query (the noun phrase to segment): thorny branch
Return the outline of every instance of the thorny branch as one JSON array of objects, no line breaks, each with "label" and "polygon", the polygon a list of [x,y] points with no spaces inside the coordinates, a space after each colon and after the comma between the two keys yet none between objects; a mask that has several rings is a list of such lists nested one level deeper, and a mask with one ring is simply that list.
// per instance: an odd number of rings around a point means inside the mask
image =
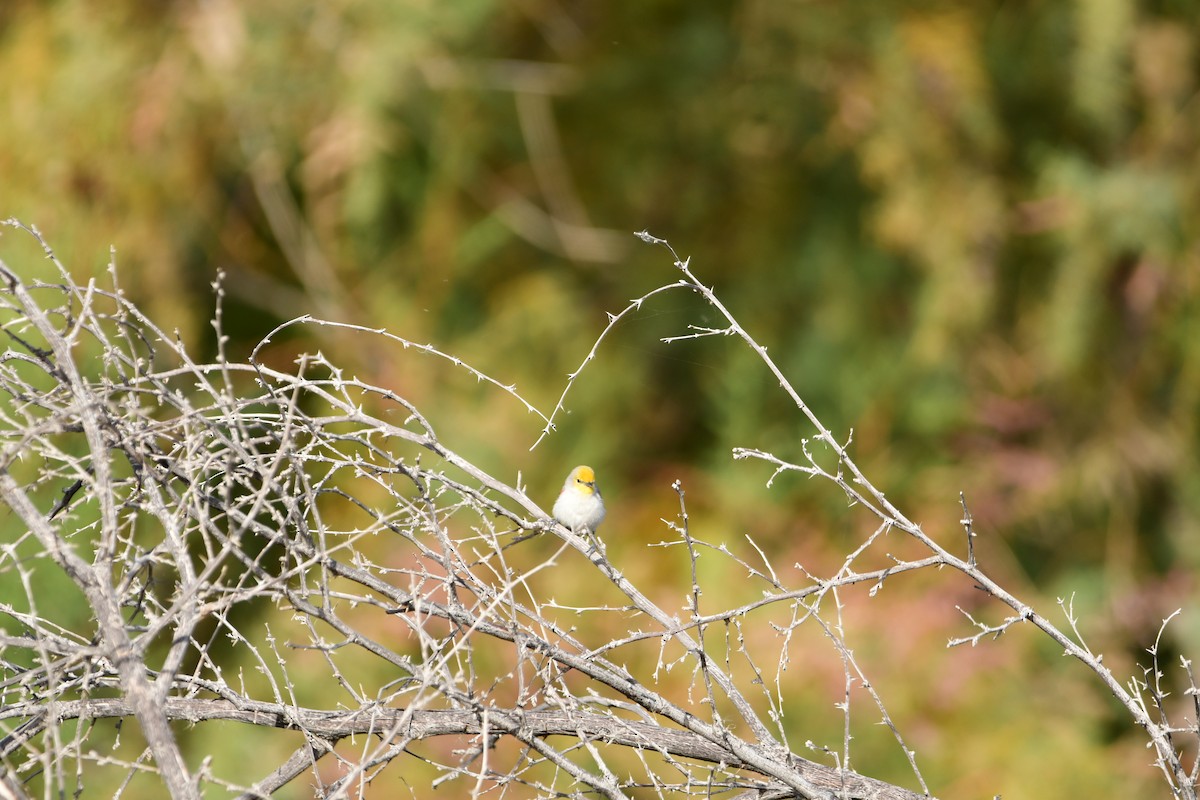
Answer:
[{"label": "thorny branch", "polygon": [[[904,516],[861,474],[845,444],[824,427],[763,349],[676,255],[681,278],[636,300],[609,321],[549,414],[542,414],[513,387],[440,350],[378,330],[302,317],[282,325],[345,327],[461,369],[538,415],[548,436],[575,382],[615,324],[653,297],[677,289],[696,293],[724,317],[725,326],[695,327],[684,337],[735,336],[758,355],[833,459],[790,463],[762,450],[740,449],[733,453],[832,483],[880,520],[875,533],[848,553],[835,575],[783,573],[751,539],[749,556],[704,540],[691,527],[682,483],[675,484],[680,510],[662,547],[687,558],[684,614],[666,610],[599,547],[556,524],[519,483],[485,472],[452,447],[433,418],[394,391],[348,376],[321,355],[302,356],[290,372],[263,363],[269,335],[244,363],[229,358],[224,345],[221,283],[215,284],[218,360],[202,364],[123,297],[112,271],[110,288],[77,285],[34,230],[58,276],[55,283],[28,282],[0,262],[0,326],[10,343],[0,358],[0,492],[17,532],[0,546],[0,576],[13,587],[0,599],[0,761],[11,775],[0,787],[5,796],[68,794],[115,771],[114,787],[162,780],[172,797],[200,797],[210,786],[263,798],[300,779],[324,797],[358,796],[396,764],[431,787],[456,782],[471,796],[511,789],[522,796],[557,797],[587,789],[603,797],[917,798],[931,796],[912,750],[849,645],[840,593],[859,585],[872,594],[897,574],[951,566],[1017,613],[1000,626],[981,623],[972,643],[1028,620],[1097,672],[1149,734],[1164,773],[1177,787],[1189,780],[1170,744],[1174,734],[1150,679],[1126,692],[1088,650],[989,579],[972,555],[961,561]],[[840,748],[806,743],[818,760],[800,757],[788,743],[786,669],[799,630],[814,629],[829,643],[845,674]],[[285,757],[230,785],[224,768],[193,748],[191,732],[218,720],[261,732],[300,731]],[[851,696],[860,690],[902,749],[918,793],[851,770]],[[589,566],[597,591],[616,598],[583,609],[556,602],[548,586],[557,567],[574,558]],[[762,591],[753,601],[722,608],[708,586],[702,559],[716,557],[739,567]],[[929,555],[878,569],[859,565],[890,530],[921,541]],[[50,601],[49,586],[73,585],[85,607]],[[776,651],[762,650],[754,629],[769,631]],[[139,737],[123,736],[113,721],[135,722]],[[964,499],[964,529],[974,536]]]}]

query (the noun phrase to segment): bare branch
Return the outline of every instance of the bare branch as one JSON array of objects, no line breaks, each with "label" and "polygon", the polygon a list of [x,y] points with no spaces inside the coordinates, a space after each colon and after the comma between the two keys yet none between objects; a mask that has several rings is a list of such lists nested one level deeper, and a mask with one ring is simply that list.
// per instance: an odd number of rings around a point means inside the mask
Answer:
[{"label": "bare branch", "polygon": [[[1063,631],[992,579],[976,563],[972,516],[960,496],[967,555],[963,560],[905,516],[854,464],[851,438],[825,428],[761,347],[663,240],[639,236],[670,251],[682,277],[643,296],[612,317],[548,414],[542,414],[510,385],[440,350],[377,329],[301,317],[279,327],[328,327],[434,357],[520,402],[549,436],[573,384],[617,322],[660,293],[681,289],[698,295],[722,316],[717,325],[693,325],[665,341],[729,336],[751,349],[796,407],[805,435],[795,462],[756,448],[737,448],[733,456],[767,465],[773,478],[796,471],[844,495],[874,531],[841,554],[828,572],[778,563],[747,534],[728,546],[692,524],[683,482],[674,482],[679,511],[652,556],[675,561],[668,593],[610,559],[604,541],[581,538],[552,520],[524,485],[487,473],[453,447],[433,415],[395,392],[360,379],[320,354],[304,354],[287,370],[266,362],[267,336],[244,363],[225,350],[221,283],[216,281],[218,360],[202,364],[123,296],[112,269],[110,286],[76,285],[34,229],[24,229],[41,243],[57,272],[56,284],[27,281],[0,263],[0,326],[11,345],[0,357],[0,490],[13,532],[0,547],[0,574],[13,588],[0,609],[12,628],[0,632],[0,764],[24,781],[36,775],[47,795],[68,795],[100,774],[119,792],[152,780],[178,798],[198,797],[213,787],[249,798],[268,797],[296,780],[311,780],[325,796],[352,796],[394,769],[417,767],[430,787],[458,782],[463,793],[553,797],[584,791],[606,797],[916,798],[932,796],[907,737],[853,646],[855,620],[844,601],[853,591],[874,598],[899,575],[940,568],[962,575],[1012,612],[1000,623],[968,618],[975,631],[950,643],[977,645],[1027,621],[1094,672],[1147,734],[1163,774],[1179,797],[1192,797],[1199,762],[1185,771],[1175,743],[1196,728],[1174,720],[1154,648],[1146,673],[1123,686],[1087,646],[1069,602]],[[788,744],[805,725],[789,696],[799,664],[794,649],[815,641],[844,677],[836,694],[841,741],[807,743],[807,759]],[[265,735],[290,731],[287,757],[230,780],[211,754],[194,752],[182,730],[220,721]],[[883,724],[919,792],[854,772],[866,759],[851,746],[858,730]],[[566,565],[589,582],[584,602],[558,602],[554,588]],[[708,566],[713,561],[739,575],[755,593],[731,602]],[[899,558],[883,547],[897,534],[922,546],[917,558]],[[76,594],[46,602],[47,575]],[[21,784],[5,780],[0,796],[21,797]],[[1196,710],[1200,710],[1189,661],[1183,661]]]}]

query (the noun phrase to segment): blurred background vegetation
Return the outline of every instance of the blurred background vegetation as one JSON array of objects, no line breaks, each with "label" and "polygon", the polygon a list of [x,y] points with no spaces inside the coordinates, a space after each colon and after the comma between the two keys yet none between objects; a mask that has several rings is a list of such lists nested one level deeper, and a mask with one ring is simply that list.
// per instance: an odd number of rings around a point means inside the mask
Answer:
[{"label": "blurred background vegetation", "polygon": [[[230,357],[243,357],[278,322],[306,313],[388,330],[464,358],[548,411],[613,311],[674,276],[666,251],[638,243],[635,229],[668,238],[779,362],[820,418],[844,439],[875,483],[936,538],[959,537],[960,490],[977,518],[983,564],[1052,618],[1055,598],[1074,596],[1084,633],[1118,676],[1136,670],[1163,617],[1181,606],[1163,654],[1200,653],[1196,571],[1200,566],[1200,316],[1200,118],[1195,0],[830,3],[789,1],[609,3],[562,0],[404,0],[107,2],[8,0],[0,6],[0,214],[38,225],[77,277],[102,274],[113,246],[123,288],[164,328],[177,328],[198,360],[215,358],[210,283],[224,270]],[[364,379],[393,388],[424,410],[447,443],[501,477],[539,487],[548,508],[567,469],[579,461],[596,465],[612,512],[605,531],[616,563],[656,574],[646,550],[678,507],[669,483],[683,479],[696,536],[743,547],[748,533],[780,564],[828,571],[874,527],[828,487],[786,476],[767,491],[763,467],[730,460],[732,446],[760,447],[794,459],[809,430],[752,356],[725,339],[662,345],[656,339],[714,319],[693,295],[681,293],[650,303],[614,333],[574,387],[557,433],[530,454],[540,426],[515,402],[439,362],[364,337],[293,328],[265,356],[281,369],[316,347]],[[955,603],[986,617],[1002,613],[950,576],[894,580],[879,599],[849,598],[851,638],[940,796],[1164,796],[1140,737],[1087,675],[1025,629],[973,649],[945,650],[946,639],[969,631]],[[795,736],[838,745],[840,665],[832,650],[814,642],[812,663],[792,664]],[[901,756],[863,705],[856,768],[880,778],[910,782]],[[0,256],[18,271],[41,255],[12,230],[0,242]],[[197,750],[241,747],[225,728]]]}]

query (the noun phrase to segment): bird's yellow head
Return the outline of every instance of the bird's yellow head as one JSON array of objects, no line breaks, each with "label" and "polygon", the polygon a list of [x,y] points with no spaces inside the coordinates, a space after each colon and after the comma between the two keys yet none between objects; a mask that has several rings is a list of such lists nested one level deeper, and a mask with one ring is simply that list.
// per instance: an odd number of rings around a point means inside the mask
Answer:
[{"label": "bird's yellow head", "polygon": [[594,491],[595,487],[595,475],[594,471],[590,466],[582,465],[575,468],[572,472],[572,481],[575,487],[587,491]]}]

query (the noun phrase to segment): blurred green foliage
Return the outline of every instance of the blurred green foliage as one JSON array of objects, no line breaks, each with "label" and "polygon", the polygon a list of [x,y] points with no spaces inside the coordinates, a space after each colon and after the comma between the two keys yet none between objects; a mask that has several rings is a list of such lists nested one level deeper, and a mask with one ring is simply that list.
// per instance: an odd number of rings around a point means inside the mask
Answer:
[{"label": "blurred green foliage", "polygon": [[[9,1],[0,7],[0,214],[38,225],[78,276],[102,272],[113,245],[122,285],[162,327],[179,329],[198,359],[214,356],[211,281],[226,272],[228,352],[241,358],[280,321],[306,313],[394,331],[466,359],[548,411],[613,311],[674,276],[665,251],[636,243],[634,229],[668,238],[779,362],[826,425],[846,438],[876,484],[936,537],[958,536],[958,491],[965,492],[983,535],[980,548],[999,576],[1045,604],[1074,592],[1113,666],[1132,669],[1163,617],[1195,595],[1200,556],[1200,343],[1200,111],[1194,2],[1081,2],[651,3],[333,0],[323,3]],[[828,560],[871,528],[826,487],[785,477],[765,492],[765,471],[730,460],[732,446],[760,447],[794,459],[809,430],[752,356],[722,338],[662,345],[656,339],[716,321],[691,295],[654,299],[610,336],[569,394],[557,433],[531,454],[538,421],[506,397],[430,358],[325,329],[279,337],[265,357],[285,370],[298,352],[318,347],[355,374],[413,399],[451,445],[501,476],[544,487],[547,506],[570,464],[594,463],[609,499],[616,560],[662,538],[676,502],[669,482],[683,478],[698,535],[736,543],[747,532],[782,564]],[[1131,726],[1116,727],[1076,666],[1045,658],[1027,633],[985,647],[1013,664],[997,697],[980,654],[939,649],[966,624],[939,594],[929,631],[877,602],[879,665],[934,783],[964,795],[1061,796],[1083,773],[1141,795],[1156,785]],[[815,713],[840,737],[828,695],[805,684],[805,665],[794,665],[797,737]],[[866,735],[855,767],[903,781],[903,759]],[[1170,630],[1172,648],[1200,652],[1200,622],[1187,616]],[[954,703],[935,702],[942,671],[965,671]],[[924,645],[900,663],[888,653],[914,637]],[[17,270],[14,235],[6,232],[0,253]],[[1047,732],[1046,715],[1074,730]],[[888,776],[869,759],[894,759]]]}]

